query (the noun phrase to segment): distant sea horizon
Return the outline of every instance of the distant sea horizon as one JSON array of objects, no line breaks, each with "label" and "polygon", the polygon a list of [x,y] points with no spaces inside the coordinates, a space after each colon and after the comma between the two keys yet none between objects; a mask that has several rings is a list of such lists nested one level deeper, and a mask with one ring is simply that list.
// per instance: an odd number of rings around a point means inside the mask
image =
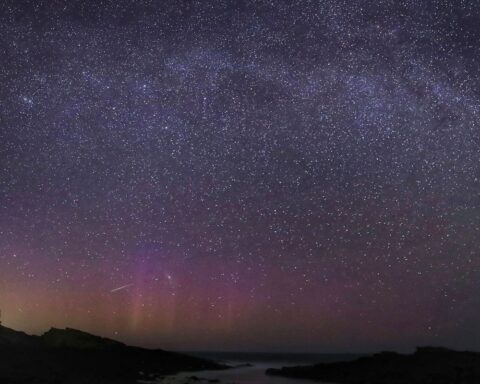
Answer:
[{"label": "distant sea horizon", "polygon": [[247,363],[250,361],[253,363],[283,362],[291,364],[293,363],[304,364],[312,364],[320,362],[327,362],[352,360],[358,357],[372,355],[369,353],[323,353],[301,352],[269,352],[221,351],[179,351],[179,352],[199,357],[226,363]]}]

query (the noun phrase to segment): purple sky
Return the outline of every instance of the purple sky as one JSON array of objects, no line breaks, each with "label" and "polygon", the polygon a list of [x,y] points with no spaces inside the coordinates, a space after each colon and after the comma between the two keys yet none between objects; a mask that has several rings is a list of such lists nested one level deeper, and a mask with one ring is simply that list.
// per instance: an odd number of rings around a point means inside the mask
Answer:
[{"label": "purple sky", "polygon": [[480,17],[479,1],[286,1],[129,1],[3,0],[0,5],[0,299],[4,325],[38,334],[51,326],[74,327],[140,345],[178,349],[284,351],[369,351],[388,348],[406,351],[421,343],[480,350]]}]

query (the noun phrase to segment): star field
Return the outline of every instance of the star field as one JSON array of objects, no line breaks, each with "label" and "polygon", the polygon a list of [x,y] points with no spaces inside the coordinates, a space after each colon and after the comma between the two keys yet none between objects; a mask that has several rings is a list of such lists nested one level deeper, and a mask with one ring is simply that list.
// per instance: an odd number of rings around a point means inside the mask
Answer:
[{"label": "star field", "polygon": [[0,4],[0,303],[5,325],[38,333],[52,326],[75,327],[141,345],[179,349],[323,351],[367,351],[381,348],[408,349],[422,343],[480,350],[480,236],[480,3],[473,1],[332,1],[166,1],[6,0]]}]

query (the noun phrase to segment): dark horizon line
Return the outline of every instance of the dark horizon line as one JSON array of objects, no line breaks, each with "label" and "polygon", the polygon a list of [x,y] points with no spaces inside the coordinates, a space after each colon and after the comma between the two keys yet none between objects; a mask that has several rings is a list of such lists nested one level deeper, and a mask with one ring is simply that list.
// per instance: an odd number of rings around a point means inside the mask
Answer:
[{"label": "dark horizon line", "polygon": [[320,351],[310,352],[305,351],[301,352],[297,350],[293,351],[288,351],[275,349],[271,351],[259,350],[237,350],[199,349],[165,348],[161,346],[143,346],[134,342],[133,340],[128,341],[123,341],[113,337],[94,333],[80,329],[68,326],[60,328],[51,326],[43,332],[37,333],[30,333],[7,326],[2,322],[0,322],[0,328],[5,328],[31,336],[39,337],[52,329],[68,329],[78,331],[97,337],[108,339],[122,343],[128,346],[137,347],[153,350],[158,349],[177,353],[190,354],[214,354],[261,355],[277,355],[304,356],[327,355],[352,355],[365,356],[383,352],[393,352],[401,354],[406,354],[415,352],[419,348],[423,348],[427,347],[434,348],[442,348],[460,352],[480,352],[480,349],[468,349],[451,347],[443,345],[433,344],[426,345],[420,344],[406,348],[379,348],[374,350],[357,352],[353,351]]}]

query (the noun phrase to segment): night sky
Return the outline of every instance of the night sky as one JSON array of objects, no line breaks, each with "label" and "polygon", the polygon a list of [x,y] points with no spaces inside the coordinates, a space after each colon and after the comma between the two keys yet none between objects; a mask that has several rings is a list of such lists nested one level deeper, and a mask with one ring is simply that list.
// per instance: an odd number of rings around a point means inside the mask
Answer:
[{"label": "night sky", "polygon": [[417,345],[432,344],[464,349],[480,348],[480,1],[321,0],[141,1],[111,0],[2,0],[0,6],[0,306],[4,325],[33,333],[69,326],[138,345],[185,350],[337,351],[409,350]]}]

